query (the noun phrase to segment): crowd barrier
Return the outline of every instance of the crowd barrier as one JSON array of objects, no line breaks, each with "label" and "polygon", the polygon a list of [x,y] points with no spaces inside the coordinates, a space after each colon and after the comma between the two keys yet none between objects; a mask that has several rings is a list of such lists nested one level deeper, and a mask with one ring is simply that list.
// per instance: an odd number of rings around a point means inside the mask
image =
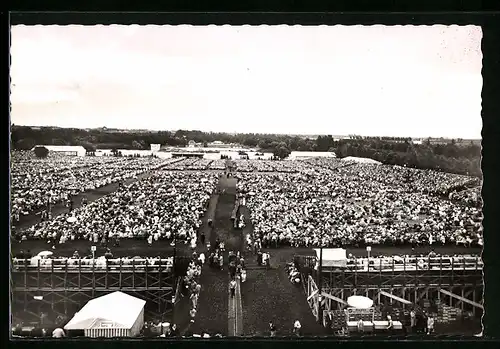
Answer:
[{"label": "crowd barrier", "polygon": [[483,262],[479,256],[446,256],[432,257],[428,256],[416,257],[404,257],[392,256],[394,257],[372,258],[364,258],[348,259],[347,264],[348,269],[360,271],[367,271],[371,270],[384,272],[390,271],[435,270],[482,270],[483,266]]},{"label": "crowd barrier", "polygon": [[164,268],[169,269],[173,267],[173,258],[161,259],[132,259],[128,258],[112,259],[105,259],[101,258],[93,259],[76,259],[72,258],[64,259],[38,259],[40,258],[22,259],[14,258],[12,261],[12,271],[45,269],[58,270],[72,269],[81,271],[97,269],[104,269],[109,268],[112,270],[139,270],[147,268],[153,270],[159,268]]},{"label": "crowd barrier", "polygon": [[[364,272],[371,271],[382,272],[405,271],[428,270],[441,270],[445,271],[462,270],[482,270],[484,265],[480,256],[467,255],[451,256],[445,255],[443,256],[403,256],[348,258],[343,269],[354,272]],[[300,266],[313,268],[317,269],[319,261],[317,257],[313,256],[296,256],[295,260]],[[325,260],[322,266],[323,270],[327,270],[333,267],[327,265]]]}]

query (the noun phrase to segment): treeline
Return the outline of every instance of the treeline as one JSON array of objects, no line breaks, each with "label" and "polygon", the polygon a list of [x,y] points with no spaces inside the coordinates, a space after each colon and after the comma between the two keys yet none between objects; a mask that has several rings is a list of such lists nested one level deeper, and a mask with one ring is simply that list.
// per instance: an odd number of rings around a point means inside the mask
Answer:
[{"label": "treeline", "polygon": [[150,144],[158,144],[170,146],[186,146],[190,140],[206,145],[211,142],[218,141],[237,144],[258,149],[265,152],[272,152],[275,157],[283,159],[289,155],[291,151],[310,151],[335,152],[338,157],[354,156],[371,158],[386,164],[395,164],[424,169],[434,169],[452,173],[473,175],[480,177],[481,173],[480,165],[481,151],[480,145],[473,142],[466,142],[451,140],[447,143],[432,143],[429,139],[420,144],[414,144],[410,138],[398,137],[366,137],[351,135],[346,139],[336,140],[331,135],[319,136],[314,139],[303,137],[273,134],[236,134],[182,130],[174,132],[114,132],[98,129],[90,130],[55,128],[34,128],[23,126],[12,126],[11,131],[11,144],[13,148],[24,150],[30,149],[37,145],[83,145],[89,152],[98,149],[150,149]]}]

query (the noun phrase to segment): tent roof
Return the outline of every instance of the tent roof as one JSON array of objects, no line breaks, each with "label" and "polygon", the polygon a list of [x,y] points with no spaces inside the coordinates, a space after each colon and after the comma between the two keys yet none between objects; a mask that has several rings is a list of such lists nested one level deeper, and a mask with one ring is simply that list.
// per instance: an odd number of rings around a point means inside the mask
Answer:
[{"label": "tent roof", "polygon": [[343,161],[347,161],[359,163],[368,164],[380,164],[382,163],[373,159],[368,158],[354,157],[350,156],[348,157],[342,158]]},{"label": "tent roof", "polygon": [[94,327],[101,322],[112,322],[115,328],[131,328],[139,315],[143,309],[146,302],[143,300],[118,291],[89,301],[68,323],[64,328],[68,330],[82,329],[86,329]]},{"label": "tent roof", "polygon": [[65,146],[53,145],[37,145],[31,150],[33,150],[38,147],[44,147],[50,151],[62,151],[66,152],[67,151],[85,151],[85,148],[82,146],[69,146],[63,145]]}]

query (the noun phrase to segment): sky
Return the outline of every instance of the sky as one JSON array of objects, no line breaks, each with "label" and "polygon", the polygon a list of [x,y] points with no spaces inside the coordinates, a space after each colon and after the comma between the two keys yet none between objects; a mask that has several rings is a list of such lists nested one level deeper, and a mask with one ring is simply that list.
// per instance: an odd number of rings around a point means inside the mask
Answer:
[{"label": "sky", "polygon": [[349,135],[418,137],[481,138],[481,116],[482,62],[480,26],[196,26],[141,26],[137,25],[87,26],[38,26],[12,26],[11,31],[11,122],[18,125],[88,128],[98,127],[161,130],[183,129],[222,132]]}]

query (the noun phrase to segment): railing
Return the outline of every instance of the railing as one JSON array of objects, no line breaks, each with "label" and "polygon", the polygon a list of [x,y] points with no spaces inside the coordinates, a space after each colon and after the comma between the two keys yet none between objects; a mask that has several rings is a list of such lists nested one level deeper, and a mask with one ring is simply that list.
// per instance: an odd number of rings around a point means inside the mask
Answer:
[{"label": "railing", "polygon": [[364,258],[348,259],[346,268],[353,271],[374,271],[381,272],[404,271],[429,270],[441,270],[445,271],[458,270],[482,270],[484,264],[479,256],[450,256],[430,257],[421,256],[423,257],[388,257],[382,258],[376,257],[368,259]]},{"label": "railing", "polygon": [[120,269],[124,271],[131,270],[138,270],[147,268],[164,268],[171,269],[173,266],[173,258],[161,259],[130,259],[126,258],[114,259],[56,259],[40,259],[36,258],[28,259],[22,259],[14,258],[12,261],[12,267],[13,271],[20,271],[55,270],[77,270],[83,272],[101,269],[107,269],[116,270]]},{"label": "railing", "polygon": [[[463,270],[482,270],[484,265],[482,259],[478,256],[463,255],[459,256],[439,256],[435,257],[425,256],[413,256],[403,257],[395,256],[391,257],[351,258],[347,259],[346,264],[345,271],[356,272],[366,272],[371,271],[382,272],[405,271],[430,270],[456,271]],[[318,259],[314,256],[296,256],[296,261],[301,260],[303,266],[313,268],[317,268]],[[323,270],[327,270],[330,268],[323,263]]]}]

